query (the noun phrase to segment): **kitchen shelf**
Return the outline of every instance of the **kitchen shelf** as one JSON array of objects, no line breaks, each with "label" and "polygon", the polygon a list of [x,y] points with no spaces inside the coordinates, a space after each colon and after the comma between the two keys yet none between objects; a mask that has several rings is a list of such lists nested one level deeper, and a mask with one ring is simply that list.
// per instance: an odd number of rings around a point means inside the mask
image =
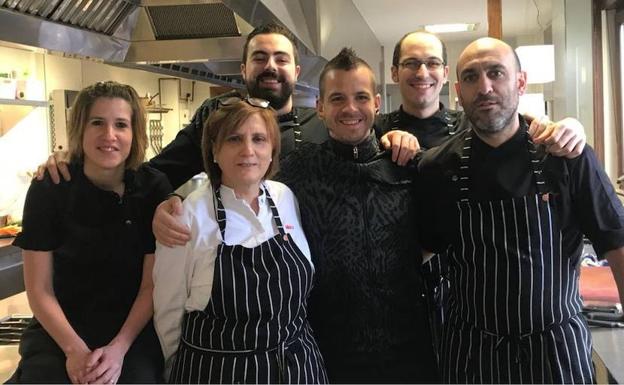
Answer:
[{"label": "kitchen shelf", "polygon": [[10,99],[0,98],[0,136],[2,136],[12,129],[16,124],[35,109],[42,107],[47,107],[50,103],[47,101],[27,100],[17,99]]},{"label": "kitchen shelf", "polygon": [[45,107],[49,104],[48,103],[47,101],[25,100],[21,99],[4,99],[0,98],[0,105],[13,105],[22,106],[41,107]]},{"label": "kitchen shelf", "polygon": [[151,113],[166,113],[172,110],[172,108],[169,108],[161,106],[149,106],[147,107],[146,108],[146,112]]}]

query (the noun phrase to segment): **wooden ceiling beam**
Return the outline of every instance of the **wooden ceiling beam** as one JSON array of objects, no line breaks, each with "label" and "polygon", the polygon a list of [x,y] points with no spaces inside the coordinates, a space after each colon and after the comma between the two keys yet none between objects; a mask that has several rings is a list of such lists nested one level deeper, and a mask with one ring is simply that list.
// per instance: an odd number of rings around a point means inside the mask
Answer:
[{"label": "wooden ceiling beam", "polygon": [[494,38],[498,39],[502,39],[502,6],[501,4],[502,0],[487,0],[488,31],[488,36]]}]

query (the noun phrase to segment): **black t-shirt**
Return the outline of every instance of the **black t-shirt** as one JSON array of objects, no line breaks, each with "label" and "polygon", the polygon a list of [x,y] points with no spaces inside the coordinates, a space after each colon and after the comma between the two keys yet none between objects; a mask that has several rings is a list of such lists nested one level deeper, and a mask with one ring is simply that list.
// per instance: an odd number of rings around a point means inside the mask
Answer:
[{"label": "black t-shirt", "polygon": [[[545,179],[563,228],[563,255],[574,255],[581,250],[583,233],[591,240],[598,254],[624,246],[624,208],[617,197],[610,181],[596,158],[592,149],[588,145],[579,157],[572,159],[555,157],[546,153],[539,145],[537,156],[542,160]],[[453,238],[457,222],[458,180],[460,161],[465,136],[472,130],[463,130],[439,147],[427,151],[419,164],[420,178],[417,194],[420,216],[424,220],[419,230],[422,244],[425,249],[438,252],[445,250]],[[521,127],[513,137],[497,148],[491,147],[473,133],[470,163],[470,199],[479,202],[495,201],[537,193],[529,156],[526,137],[527,124],[520,116]]]},{"label": "black t-shirt", "polygon": [[[201,147],[201,140],[204,124],[212,111],[219,107],[219,101],[231,97],[241,97],[240,92],[232,91],[211,99],[207,99],[196,112],[191,121],[185,128],[179,131],[175,139],[164,148],[161,153],[150,160],[149,164],[167,175],[172,186],[176,189],[198,173],[204,171]],[[318,118],[314,109],[302,107],[295,107],[292,112],[278,117],[281,134],[281,146],[280,159],[304,143],[322,143],[328,138],[327,130],[322,122]]]},{"label": "black t-shirt", "polygon": [[34,180],[28,190],[23,217],[23,230],[13,243],[25,250],[53,251],[53,282],[55,295],[70,323],[81,337],[91,346],[100,346],[109,342],[119,330],[125,320],[136,297],[141,281],[144,255],[155,251],[155,242],[151,227],[152,216],[156,207],[172,189],[163,174],[145,165],[136,171],[127,170],[124,178],[125,190],[123,197],[119,197],[116,193],[102,190],[91,183],[84,174],[82,164],[70,164],[72,178],[70,182],[63,181],[58,185],[52,183],[48,175],[41,181]]}]

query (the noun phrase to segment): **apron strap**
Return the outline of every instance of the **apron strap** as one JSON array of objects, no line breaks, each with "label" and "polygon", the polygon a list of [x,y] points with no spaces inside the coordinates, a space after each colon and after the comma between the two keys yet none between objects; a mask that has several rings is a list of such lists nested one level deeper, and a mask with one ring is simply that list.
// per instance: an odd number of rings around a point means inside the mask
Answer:
[{"label": "apron strap", "polygon": [[294,149],[297,150],[299,149],[303,141],[302,133],[300,125],[295,109],[293,109],[293,115],[292,119],[282,122],[277,122],[281,132],[287,130],[292,129],[293,133],[294,141]]},{"label": "apron strap", "polygon": [[[225,209],[223,205],[220,192],[220,188],[215,188],[213,193],[215,204],[215,215],[221,234],[223,240],[225,240],[225,236],[226,218]],[[275,223],[280,235],[284,236],[285,234],[284,228],[276,206],[264,182],[260,185],[262,190],[265,195],[272,213]]]},{"label": "apron strap", "polygon": [[266,195],[266,198],[268,202],[273,215],[273,218],[280,235],[284,236],[285,232],[283,226],[279,213],[275,204],[264,182],[261,184],[263,190]]},{"label": "apron strap", "polygon": [[220,187],[213,189],[213,195],[215,211],[215,215],[220,231],[223,240],[225,240],[225,232],[226,220],[225,209],[222,203],[220,191]]},{"label": "apron strap", "polygon": [[470,130],[465,137],[462,149],[462,153],[460,157],[459,182],[458,184],[460,192],[459,197],[461,202],[469,202],[469,189],[470,181],[469,166],[471,150],[472,140],[472,130]]},{"label": "apron strap", "polygon": [[[465,137],[460,158],[460,167],[458,175],[459,181],[459,198],[460,202],[469,202],[470,168],[471,148],[473,133],[472,128]],[[538,152],[536,146],[531,139],[527,131],[525,134],[531,167],[535,180],[537,191],[540,195],[544,195],[548,194],[548,187],[545,179],[543,175],[543,171],[544,161],[538,157]]]},{"label": "apron strap", "polygon": [[538,192],[542,195],[548,194],[548,190],[547,185],[545,179],[543,175],[543,168],[544,164],[543,160],[539,159],[537,150],[536,146],[527,132],[526,135],[532,170],[534,175]]}]

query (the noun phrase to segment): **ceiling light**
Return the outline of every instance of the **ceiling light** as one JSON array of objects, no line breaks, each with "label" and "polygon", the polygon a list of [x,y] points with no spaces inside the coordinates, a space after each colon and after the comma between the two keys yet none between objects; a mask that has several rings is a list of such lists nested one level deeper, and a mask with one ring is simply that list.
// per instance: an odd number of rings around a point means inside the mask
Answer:
[{"label": "ceiling light", "polygon": [[460,32],[464,32],[473,31],[476,29],[477,23],[458,23],[454,24],[439,24],[425,25],[424,28],[427,32],[434,33],[441,33]]}]

